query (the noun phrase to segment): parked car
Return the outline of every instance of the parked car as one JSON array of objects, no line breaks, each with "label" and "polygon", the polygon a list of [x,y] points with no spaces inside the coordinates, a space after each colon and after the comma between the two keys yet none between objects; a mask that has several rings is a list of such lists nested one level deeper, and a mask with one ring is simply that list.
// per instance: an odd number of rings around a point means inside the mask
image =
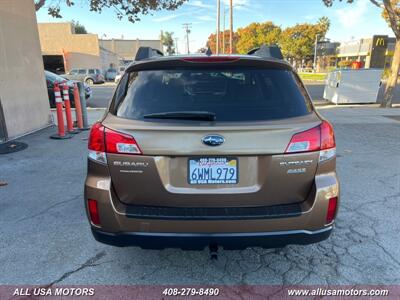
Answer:
[{"label": "parked car", "polygon": [[120,66],[119,68],[119,72],[116,76],[114,80],[115,83],[118,83],[120,80],[125,71],[126,67],[124,66]]},{"label": "parked car", "polygon": [[92,232],[96,240],[111,245],[161,249],[172,247],[187,249],[202,249],[208,246],[212,249],[221,246],[226,249],[241,249],[254,246],[270,247],[282,247],[288,244],[311,244],[328,238],[334,226],[339,200],[339,184],[336,172],[336,147],[333,128],[315,109],[303,84],[293,68],[283,60],[256,55],[230,56],[203,56],[148,58],[129,66],[116,89],[113,99],[104,117],[91,128],[88,146],[88,167],[85,185],[85,204]]},{"label": "parked car", "polygon": [[106,81],[114,81],[116,76],[118,73],[116,69],[112,68],[111,68],[106,71],[105,76]]},{"label": "parked car", "polygon": [[120,79],[121,79],[123,74],[119,73],[121,74],[117,74],[114,80],[115,83],[119,83]]},{"label": "parked car", "polygon": [[70,80],[76,80],[85,82],[88,86],[89,85],[104,83],[105,79],[100,69],[72,69],[71,71],[63,75],[62,76]]},{"label": "parked car", "polygon": [[[50,106],[51,108],[55,108],[55,106],[54,83],[56,82],[59,84],[67,84],[69,88],[69,95],[71,102],[71,106],[75,108],[74,93],[74,83],[75,81],[70,80],[66,80],[66,79],[58,75],[48,71],[45,71],[45,75],[46,79],[48,95],[49,99]],[[85,98],[88,99],[92,96],[92,91],[90,87],[85,84],[84,83],[85,89]],[[59,88],[62,89],[62,87]]]}]

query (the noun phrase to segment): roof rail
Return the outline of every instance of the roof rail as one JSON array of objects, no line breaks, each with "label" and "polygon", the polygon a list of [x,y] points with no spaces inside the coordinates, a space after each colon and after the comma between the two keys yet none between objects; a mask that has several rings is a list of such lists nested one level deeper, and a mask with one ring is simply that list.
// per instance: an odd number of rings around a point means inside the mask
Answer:
[{"label": "roof rail", "polygon": [[258,56],[264,58],[268,58],[283,59],[283,56],[280,47],[276,45],[266,46],[268,45],[263,44],[261,47],[255,48],[249,51],[247,54],[250,55]]},{"label": "roof rail", "polygon": [[145,47],[141,46],[138,50],[135,57],[135,61],[138,61],[155,57],[160,57],[165,55],[160,51],[161,50],[150,48],[152,47]]}]

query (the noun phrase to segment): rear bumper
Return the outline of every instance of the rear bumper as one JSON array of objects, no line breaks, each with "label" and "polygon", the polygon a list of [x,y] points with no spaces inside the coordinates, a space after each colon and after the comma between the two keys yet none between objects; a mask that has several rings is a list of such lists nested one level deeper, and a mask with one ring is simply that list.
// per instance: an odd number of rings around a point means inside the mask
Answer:
[{"label": "rear bumper", "polygon": [[223,233],[157,233],[153,232],[149,233],[141,232],[117,233],[110,233],[102,231],[92,227],[92,233],[95,239],[99,242],[119,247],[130,246],[137,246],[146,249],[180,248],[186,250],[202,250],[211,244],[220,246],[227,250],[242,249],[249,247],[278,248],[283,247],[289,244],[298,244],[303,245],[315,243],[327,239],[330,235],[334,226],[330,226],[322,229],[313,231],[305,230],[297,230],[270,232]]},{"label": "rear bumper", "polygon": [[[235,206],[227,207],[184,207],[165,201],[165,205],[147,207],[128,205],[120,201],[113,188],[108,171],[105,167],[89,162],[89,172],[85,184],[85,206],[88,213],[87,199],[93,199],[97,201],[100,220],[100,228],[91,223],[93,235],[99,242],[117,246],[136,246],[153,249],[173,248],[192,249],[202,249],[211,244],[217,244],[226,249],[241,249],[249,247],[258,247],[271,248],[282,247],[289,244],[309,244],[318,242],[328,238],[331,232],[333,223],[326,224],[326,219],[329,201],[333,197],[339,197],[339,183],[335,172],[329,172],[315,175],[314,185],[307,198],[302,203],[273,206],[259,207],[239,207]],[[187,201],[192,200],[189,195]]]}]

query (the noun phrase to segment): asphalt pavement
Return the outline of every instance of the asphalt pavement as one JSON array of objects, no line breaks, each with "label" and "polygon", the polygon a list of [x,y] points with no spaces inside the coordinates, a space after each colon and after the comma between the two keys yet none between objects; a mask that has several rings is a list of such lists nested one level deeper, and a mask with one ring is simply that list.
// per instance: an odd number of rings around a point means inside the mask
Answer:
[{"label": "asphalt pavement", "polygon": [[[9,184],[0,187],[0,284],[190,284],[359,284],[400,284],[400,217],[400,129],[400,109],[381,109],[370,106],[320,106],[319,112],[333,122],[336,132],[338,156],[338,172],[341,183],[341,206],[338,216],[335,231],[329,239],[318,244],[303,246],[292,245],[281,249],[270,249],[252,248],[241,251],[221,251],[218,261],[211,261],[207,250],[196,252],[169,249],[160,251],[135,248],[117,248],[100,244],[93,239],[85,214],[83,200],[83,186],[86,169],[86,149],[88,132],[81,133],[68,140],[51,140],[48,136],[56,131],[54,127],[20,138],[30,146],[24,151],[0,156],[0,180]],[[90,110],[90,120],[96,119],[103,110]]]},{"label": "asphalt pavement", "polygon": [[112,97],[115,89],[116,85],[112,83],[108,83],[106,84],[98,85],[94,85],[90,88],[92,88],[92,96],[91,98],[87,100],[87,105],[88,107],[97,108],[104,108],[108,106],[108,104]]}]

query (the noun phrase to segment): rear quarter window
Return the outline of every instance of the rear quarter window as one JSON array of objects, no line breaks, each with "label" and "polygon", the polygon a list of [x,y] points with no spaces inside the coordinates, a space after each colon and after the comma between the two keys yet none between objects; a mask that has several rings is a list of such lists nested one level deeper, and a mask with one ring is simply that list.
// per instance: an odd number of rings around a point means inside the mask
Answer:
[{"label": "rear quarter window", "polygon": [[[215,70],[194,68],[196,69],[168,70],[149,70],[130,73],[128,78],[120,83],[120,88],[125,89],[124,96],[119,98],[114,105],[113,113],[120,117],[138,120],[149,120],[143,117],[150,114],[170,112],[205,111],[216,114],[216,122],[263,121],[302,116],[308,114],[312,111],[310,100],[303,86],[294,73],[290,70],[272,69],[221,69]],[[161,122],[163,120],[151,120]]]}]

